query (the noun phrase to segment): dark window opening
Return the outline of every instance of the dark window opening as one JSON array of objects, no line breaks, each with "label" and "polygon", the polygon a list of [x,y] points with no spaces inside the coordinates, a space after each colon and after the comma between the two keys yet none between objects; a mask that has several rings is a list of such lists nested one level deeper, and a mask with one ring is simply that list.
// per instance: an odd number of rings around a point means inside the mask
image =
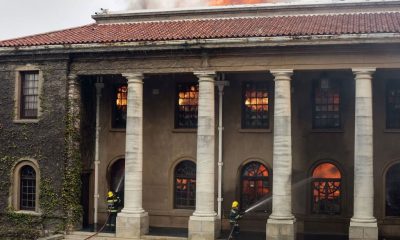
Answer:
[{"label": "dark window opening", "polygon": [[113,116],[112,127],[115,128],[126,128],[127,108],[127,85],[125,84],[123,85],[119,85],[119,86],[115,88],[114,92],[113,103]]},{"label": "dark window opening", "polygon": [[395,82],[388,84],[386,90],[386,128],[391,129],[396,129],[400,128],[400,84]]},{"label": "dark window opening", "polygon": [[175,208],[182,208],[193,209],[195,208],[196,192],[196,164],[191,161],[186,160],[181,162],[176,166],[174,179],[175,179],[174,189],[175,193],[174,204]]},{"label": "dark window opening", "polygon": [[20,110],[20,118],[25,119],[33,119],[37,118],[38,114],[38,99],[39,83],[38,79],[39,75],[38,72],[22,72],[21,75],[21,94],[20,105],[21,103]]},{"label": "dark window opening", "polygon": [[175,128],[197,128],[198,120],[198,101],[199,87],[197,83],[179,83],[177,86],[176,107],[175,118]]},{"label": "dark window opening", "polygon": [[268,82],[245,82],[243,86],[242,103],[242,128],[252,129],[269,128],[269,99]]},{"label": "dark window opening", "polygon": [[30,166],[25,166],[21,168],[20,181],[20,209],[23,210],[28,210],[33,211],[35,210],[36,202],[36,174],[34,169]]},{"label": "dark window opening", "polygon": [[335,129],[341,127],[341,99],[340,88],[338,82],[335,82],[330,79],[324,77],[314,83],[314,88],[313,111],[313,129]]},{"label": "dark window opening", "polygon": [[337,167],[330,163],[322,163],[317,166],[314,170],[312,176],[312,212],[316,214],[321,214],[336,215],[340,214],[341,210],[341,174]]},{"label": "dark window opening", "polygon": [[398,164],[393,165],[388,171],[386,175],[386,208],[385,213],[386,211],[386,216],[391,216],[400,217],[400,163],[396,163]]},{"label": "dark window opening", "polygon": [[113,191],[121,200],[121,207],[125,206],[124,205],[124,192],[125,164],[125,159],[120,159],[113,163],[110,170],[110,185],[109,190]]},{"label": "dark window opening", "polygon": [[251,206],[255,203],[261,200],[269,194],[271,193],[271,186],[270,175],[268,170],[266,166],[258,162],[250,162],[243,167],[241,177],[241,208],[246,209]]}]

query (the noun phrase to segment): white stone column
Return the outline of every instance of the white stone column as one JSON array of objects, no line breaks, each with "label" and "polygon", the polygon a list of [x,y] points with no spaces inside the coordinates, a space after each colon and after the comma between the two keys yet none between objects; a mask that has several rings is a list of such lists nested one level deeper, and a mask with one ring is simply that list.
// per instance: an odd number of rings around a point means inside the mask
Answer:
[{"label": "white stone column", "polygon": [[280,69],[271,71],[275,78],[274,121],[273,163],[273,170],[274,172],[272,192],[272,213],[267,221],[266,234],[268,240],[286,239],[295,239],[296,232],[295,227],[295,219],[292,213],[291,195],[292,157],[291,115],[291,77],[294,71],[290,69]]},{"label": "white stone column", "polygon": [[125,162],[124,207],[117,217],[116,232],[117,237],[126,238],[140,238],[141,235],[148,233],[149,223],[148,213],[143,210],[142,205],[143,179],[143,74],[139,73],[128,73],[122,75],[128,79],[127,110],[126,133]]},{"label": "white stone column", "polygon": [[375,68],[352,69],[355,76],[355,88],[356,92],[355,103],[355,137],[354,160],[354,214],[350,222],[349,239],[378,239],[378,231],[377,222],[373,214],[374,206],[373,159],[373,128],[372,83],[372,75],[375,71]]},{"label": "white stone column", "polygon": [[199,95],[198,118],[197,141],[196,192],[196,209],[189,221],[189,239],[201,239],[207,240],[216,239],[218,231],[214,201],[215,201],[215,143],[215,87],[214,83],[215,79],[215,72],[195,72],[194,74],[199,78]]}]

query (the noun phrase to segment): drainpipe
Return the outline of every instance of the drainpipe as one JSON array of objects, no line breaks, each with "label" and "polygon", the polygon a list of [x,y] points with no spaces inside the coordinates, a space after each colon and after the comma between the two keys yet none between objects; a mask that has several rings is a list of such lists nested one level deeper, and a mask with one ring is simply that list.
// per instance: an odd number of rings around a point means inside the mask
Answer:
[{"label": "drainpipe", "polygon": [[225,86],[229,86],[229,82],[225,81],[224,80],[224,76],[222,73],[219,78],[220,78],[219,81],[216,81],[216,86],[218,87],[219,93],[219,104],[218,111],[219,109],[218,118],[218,195],[217,199],[218,207],[218,211],[217,213],[219,218],[222,220],[222,200],[223,202],[222,193],[222,176],[223,162],[222,153],[223,141],[222,137],[223,129],[223,91]]},{"label": "drainpipe", "polygon": [[94,184],[94,228],[95,232],[97,230],[98,218],[98,211],[99,189],[99,166],[100,162],[99,157],[99,143],[100,123],[100,107],[101,91],[104,86],[103,80],[102,76],[98,76],[95,84],[96,90],[96,114],[95,141],[95,152],[94,171],[95,175]]}]

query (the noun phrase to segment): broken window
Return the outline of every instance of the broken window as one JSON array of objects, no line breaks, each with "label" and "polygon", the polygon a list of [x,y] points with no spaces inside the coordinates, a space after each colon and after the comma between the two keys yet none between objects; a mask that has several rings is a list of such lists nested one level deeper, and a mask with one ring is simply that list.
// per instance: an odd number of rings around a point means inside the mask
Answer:
[{"label": "broken window", "polygon": [[199,87],[197,83],[179,83],[177,86],[176,107],[175,118],[175,128],[197,128],[198,120],[198,101]]},{"label": "broken window", "polygon": [[391,129],[396,129],[400,128],[400,84],[396,82],[390,82],[386,87],[386,128]]},{"label": "broken window", "polygon": [[20,119],[34,119],[38,117],[38,111],[39,79],[39,73],[36,71],[31,71],[27,72],[21,72],[21,94],[20,105],[21,103],[20,110]]},{"label": "broken window", "polygon": [[398,163],[390,167],[386,174],[386,216],[391,216],[400,217],[400,163]]},{"label": "broken window", "polygon": [[341,105],[341,97],[339,83],[325,77],[321,77],[318,81],[314,82],[313,115],[313,129],[333,129],[341,127],[341,115],[340,111]]},{"label": "broken window", "polygon": [[127,86],[126,84],[122,84],[117,86],[114,91],[113,108],[113,116],[112,127],[115,128],[126,128],[127,110]]},{"label": "broken window", "polygon": [[36,201],[36,173],[34,169],[30,166],[26,165],[21,168],[20,183],[20,209],[22,210],[26,210],[35,211]]},{"label": "broken window", "polygon": [[248,129],[252,129],[269,128],[269,99],[268,82],[246,82],[243,84],[242,109],[242,128]]},{"label": "broken window", "polygon": [[241,177],[241,205],[242,209],[246,209],[255,203],[261,200],[269,194],[270,194],[271,190],[270,174],[266,166],[258,162],[253,161],[247,164],[243,167]]},{"label": "broken window", "polygon": [[175,198],[174,204],[175,208],[184,208],[193,209],[195,208],[196,190],[196,165],[194,162],[187,160],[181,162],[176,166],[175,171],[175,175],[174,194]]},{"label": "broken window", "polygon": [[331,163],[321,163],[313,170],[312,177],[312,212],[316,214],[324,214],[335,215],[340,214],[341,210],[341,174],[339,170],[336,166]]}]

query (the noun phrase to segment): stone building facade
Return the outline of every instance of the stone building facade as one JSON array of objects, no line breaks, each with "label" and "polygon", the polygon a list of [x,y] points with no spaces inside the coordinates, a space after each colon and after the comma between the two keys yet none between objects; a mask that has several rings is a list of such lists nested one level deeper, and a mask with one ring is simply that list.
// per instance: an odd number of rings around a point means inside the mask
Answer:
[{"label": "stone building facade", "polygon": [[399,65],[400,1],[317,4],[282,4],[157,12],[101,13],[94,16],[95,24],[56,32],[0,42],[1,111],[0,118],[2,173],[2,221],[18,216],[35,216],[38,229],[61,230],[104,223],[108,214],[104,200],[108,190],[115,190],[124,199],[124,206],[117,218],[116,237],[137,237],[148,233],[149,227],[188,228],[188,239],[216,239],[221,231],[229,228],[228,216],[232,200],[239,200],[243,210],[250,209],[241,222],[242,230],[265,232],[267,239],[292,239],[304,234],[349,235],[349,239],[371,239],[399,237],[400,211],[399,191],[400,153],[398,146],[400,123],[400,85],[398,81]]}]

